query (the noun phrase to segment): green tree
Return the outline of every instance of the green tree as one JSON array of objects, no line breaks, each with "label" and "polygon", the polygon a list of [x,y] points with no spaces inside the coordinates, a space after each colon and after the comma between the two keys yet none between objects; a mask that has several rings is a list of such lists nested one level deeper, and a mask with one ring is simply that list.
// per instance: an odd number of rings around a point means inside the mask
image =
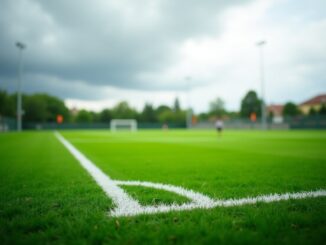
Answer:
[{"label": "green tree", "polygon": [[24,121],[39,122],[55,122],[58,114],[63,116],[65,121],[68,121],[70,116],[68,108],[65,105],[63,101],[56,97],[45,94],[36,94],[32,95],[23,95],[22,102],[24,112],[23,119]]},{"label": "green tree", "polygon": [[2,90],[0,90],[0,116],[15,117],[16,115],[16,101],[14,96],[10,96],[6,91]]},{"label": "green tree", "polygon": [[174,122],[180,124],[186,123],[186,111],[182,110],[179,111],[174,113]]},{"label": "green tree", "polygon": [[292,102],[288,102],[284,105],[283,112],[283,116],[286,117],[296,116],[300,114],[300,110],[298,109],[297,105]]},{"label": "green tree", "polygon": [[227,116],[232,119],[238,119],[240,117],[239,112],[233,111],[229,111],[231,112],[227,112]]},{"label": "green tree", "polygon": [[0,90],[0,115],[4,116],[5,114],[6,116],[6,109],[8,97],[7,93],[4,91]]},{"label": "green tree", "polygon": [[110,122],[112,118],[112,113],[110,109],[105,109],[101,111],[100,114],[100,121],[103,122]]},{"label": "green tree", "polygon": [[147,122],[155,122],[157,121],[156,112],[152,105],[147,103],[146,103],[143,110],[140,115],[140,118],[139,116],[140,121]]},{"label": "green tree", "polygon": [[181,110],[180,103],[178,98],[175,98],[174,104],[173,108],[174,112],[177,112]]},{"label": "green tree", "polygon": [[198,119],[201,120],[205,121],[209,119],[210,116],[209,113],[208,113],[202,112],[204,113],[200,113],[198,116]]},{"label": "green tree", "polygon": [[167,111],[162,111],[159,115],[158,117],[159,121],[159,122],[163,123],[167,123],[175,121],[174,120],[174,115],[173,111],[171,111],[165,110]]},{"label": "green tree", "polygon": [[170,107],[165,105],[162,105],[158,107],[155,112],[156,114],[156,116],[159,122],[164,123],[169,122],[167,121],[171,121],[172,117],[173,111]]},{"label": "green tree", "polygon": [[63,116],[64,117],[64,121],[69,121],[70,114],[68,108],[67,108],[62,100],[54,96],[52,96],[45,94],[36,94],[35,97],[39,97],[43,100],[46,105],[47,115],[47,119],[45,119],[49,122],[53,122],[56,121],[56,118],[59,114]]},{"label": "green tree", "polygon": [[92,118],[92,122],[97,123],[95,122],[100,122],[101,121],[100,118],[100,113],[94,112],[95,111],[90,111]]},{"label": "green tree", "polygon": [[75,121],[79,123],[91,123],[93,119],[92,117],[92,113],[86,110],[83,109],[81,110],[77,113]]},{"label": "green tree", "polygon": [[256,113],[257,117],[261,115],[261,101],[258,97],[256,92],[254,91],[249,91],[242,100],[241,103],[241,108],[240,113],[241,117],[245,118],[249,118],[251,114],[252,113]]},{"label": "green tree", "polygon": [[47,109],[47,104],[45,100],[44,101],[44,97],[36,95],[31,95],[33,96],[23,96],[23,101],[24,101],[23,105],[24,115],[23,117],[24,121],[33,122],[46,122],[48,117],[49,117],[50,113]]},{"label": "green tree", "polygon": [[308,116],[314,116],[318,114],[318,112],[315,108],[311,107],[309,110],[308,114],[310,115]]},{"label": "green tree", "polygon": [[320,108],[318,113],[321,115],[326,115],[326,104],[322,104],[321,108]]},{"label": "green tree", "polygon": [[156,112],[157,117],[159,114],[160,114],[165,111],[172,111],[172,110],[169,106],[165,105],[159,105],[161,106],[157,107]]},{"label": "green tree", "polygon": [[210,101],[210,105],[209,114],[212,115],[221,116],[225,114],[226,113],[225,109],[225,105],[224,101],[220,98],[216,98],[216,99],[211,102]]},{"label": "green tree", "polygon": [[166,110],[159,114],[159,118],[158,118],[161,123],[172,123],[185,124],[186,116],[186,112],[181,110],[177,112],[175,112],[170,110]]},{"label": "green tree", "polygon": [[[56,118],[59,114],[63,116],[65,121],[68,121],[70,116],[68,108],[65,105],[63,101],[56,97],[45,94],[36,94],[30,95],[22,94],[22,104],[24,113],[23,118],[24,121],[39,122],[55,122]],[[17,94],[8,95],[5,91],[0,91],[0,115],[4,115],[10,117],[16,117],[16,106]]]},{"label": "green tree", "polygon": [[123,102],[119,102],[112,110],[112,112],[113,118],[120,119],[129,119],[136,118],[138,113],[137,112],[135,109],[131,108],[127,102],[125,101],[121,101]]}]

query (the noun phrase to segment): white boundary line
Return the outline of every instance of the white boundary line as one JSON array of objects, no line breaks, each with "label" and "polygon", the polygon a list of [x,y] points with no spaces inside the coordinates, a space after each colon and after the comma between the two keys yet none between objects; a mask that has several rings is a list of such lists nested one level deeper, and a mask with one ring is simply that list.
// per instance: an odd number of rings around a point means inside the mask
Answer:
[{"label": "white boundary line", "polygon": [[116,185],[115,182],[106,175],[88,159],[80,152],[70,143],[65,139],[57,132],[54,132],[56,136],[60,141],[68,150],[72,154],[94,179],[97,183],[119,208],[120,212],[124,213],[125,211],[126,213],[130,210],[139,209],[141,205],[136,201],[129,197],[124,191],[124,190]]},{"label": "white boundary line", "polygon": [[[103,190],[109,198],[111,198],[116,207],[108,214],[113,217],[132,216],[142,214],[150,214],[174,211],[190,210],[195,208],[208,209],[218,207],[222,207],[239,206],[249,204],[254,204],[260,202],[268,203],[281,201],[283,200],[322,197],[326,196],[326,190],[322,189],[315,191],[293,193],[275,194],[263,195],[255,197],[251,197],[238,199],[216,200],[197,192],[180,187],[171,185],[141,181],[126,181],[112,180],[109,176],[104,173],[93,163],[70,143],[59,133],[55,131],[55,135],[58,139],[88,172]],[[162,205],[152,206],[142,206],[139,202],[128,195],[119,185],[140,186],[164,190],[189,198],[190,202],[181,204]]]}]

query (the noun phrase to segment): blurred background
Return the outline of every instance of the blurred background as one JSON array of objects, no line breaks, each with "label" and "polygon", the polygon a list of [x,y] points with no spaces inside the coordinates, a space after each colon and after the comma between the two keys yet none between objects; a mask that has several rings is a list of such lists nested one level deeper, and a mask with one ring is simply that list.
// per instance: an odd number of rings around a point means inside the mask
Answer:
[{"label": "blurred background", "polygon": [[28,129],[81,128],[108,128],[111,119],[136,119],[140,128],[161,128],[164,124],[171,128],[212,128],[217,118],[222,118],[227,128],[279,129],[298,128],[326,128],[326,41],[326,2],[322,0],[305,1],[285,0],[232,0],[228,1],[162,0],[82,0],[78,1],[0,0],[0,131]]}]

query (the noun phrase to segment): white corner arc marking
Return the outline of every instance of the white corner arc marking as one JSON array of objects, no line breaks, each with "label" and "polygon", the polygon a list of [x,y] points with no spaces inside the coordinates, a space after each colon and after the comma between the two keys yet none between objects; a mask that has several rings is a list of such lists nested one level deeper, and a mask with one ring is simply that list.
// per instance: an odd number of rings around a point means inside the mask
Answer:
[{"label": "white corner arc marking", "polygon": [[57,131],[55,134],[58,139],[79,162],[87,171],[93,178],[97,183],[119,208],[120,212],[124,213],[125,212],[130,212],[128,211],[141,208],[140,204],[136,201],[134,199],[130,198],[128,194],[124,192],[124,190],[116,185],[114,181],[105,174],[80,152],[70,143],[65,139]]},{"label": "white corner arc marking", "polygon": [[[293,193],[261,195],[261,196],[236,199],[219,200],[215,200],[203,194],[191,190],[176,186],[167,184],[155,183],[143,181],[127,181],[113,180],[101,170],[84,155],[79,151],[59,133],[55,132],[57,138],[78,161],[81,165],[93,178],[106,194],[113,201],[115,208],[110,211],[109,215],[114,217],[131,216],[142,214],[149,214],[196,209],[208,209],[218,207],[222,207],[239,206],[249,204],[254,204],[260,202],[268,203],[281,201],[283,200],[322,197],[326,197],[326,190],[322,189],[314,191]],[[190,202],[179,204],[148,206],[142,206],[139,202],[128,195],[119,185],[138,186],[159,189],[175,193],[181,196],[188,198]]]}]

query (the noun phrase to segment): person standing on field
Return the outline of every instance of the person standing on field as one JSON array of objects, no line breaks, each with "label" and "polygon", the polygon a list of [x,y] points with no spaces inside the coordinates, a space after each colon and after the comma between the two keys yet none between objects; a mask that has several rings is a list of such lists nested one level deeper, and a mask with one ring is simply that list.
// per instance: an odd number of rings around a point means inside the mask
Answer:
[{"label": "person standing on field", "polygon": [[223,123],[222,119],[220,118],[219,117],[216,121],[215,126],[219,136],[221,136],[224,124]]}]

